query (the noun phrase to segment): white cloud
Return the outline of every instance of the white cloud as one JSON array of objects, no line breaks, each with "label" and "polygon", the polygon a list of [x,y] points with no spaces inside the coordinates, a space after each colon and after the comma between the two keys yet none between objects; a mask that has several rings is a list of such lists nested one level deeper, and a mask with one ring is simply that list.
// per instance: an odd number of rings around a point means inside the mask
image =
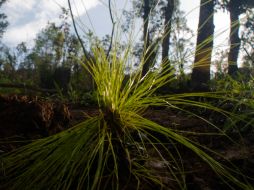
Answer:
[{"label": "white cloud", "polygon": [[12,8],[10,9],[21,10],[31,10],[36,2],[37,1],[31,0],[33,1],[29,0],[21,0],[23,1],[17,0],[10,0],[12,1],[7,1],[6,4],[3,5],[8,9]]},{"label": "white cloud", "polygon": [[[72,9],[74,13],[75,16],[79,16],[85,13],[87,9],[88,10],[91,9],[95,7],[99,4],[101,4],[99,0],[73,0],[69,1],[71,2]],[[55,0],[56,3],[54,4],[56,5],[58,4],[63,6],[67,8],[68,7],[68,3],[67,0],[63,3],[62,0]]]},{"label": "white cloud", "polygon": [[37,33],[41,28],[40,24],[44,24],[44,23],[36,21],[19,27],[14,27],[9,30],[8,31],[5,35],[4,40],[6,43],[12,45],[10,46],[14,46],[23,41],[28,42],[28,44],[32,43],[34,38],[35,38]]},{"label": "white cloud", "polygon": [[10,0],[12,1],[7,1],[7,3],[3,5],[4,11],[7,16],[8,16],[8,20],[12,26],[12,24],[17,24],[19,20],[21,20],[25,17],[26,13],[28,13],[32,10],[35,3],[35,1],[23,0],[24,1],[16,0]]},{"label": "white cloud", "polygon": [[[48,21],[53,22],[57,22],[61,13],[61,6],[67,8],[68,8],[67,0],[39,0],[41,1],[35,0],[12,0],[7,2],[4,6],[4,13],[8,16],[8,20],[10,24],[7,31],[4,35],[3,42],[11,46],[16,46],[19,42],[25,41],[29,43],[33,42],[33,40],[38,32],[45,27]],[[72,7],[75,15],[82,15],[88,10],[93,8],[100,4],[98,0],[71,0]]]}]

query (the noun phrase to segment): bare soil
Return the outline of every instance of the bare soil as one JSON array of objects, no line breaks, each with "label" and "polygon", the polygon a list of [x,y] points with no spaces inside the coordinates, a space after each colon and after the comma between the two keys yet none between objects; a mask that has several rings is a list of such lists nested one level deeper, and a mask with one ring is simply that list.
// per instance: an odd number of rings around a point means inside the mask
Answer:
[{"label": "bare soil", "polygon": [[[14,95],[6,97],[0,95],[0,154],[8,152],[13,150],[36,139],[52,135],[69,128],[91,116],[99,114],[97,106],[67,105],[56,101],[42,99],[37,97],[19,96]],[[247,176],[253,179],[247,178],[248,182],[254,186],[254,133],[250,132],[246,133],[232,132],[228,134],[234,141],[234,142],[224,136],[215,135],[217,131],[201,119],[189,116],[183,113],[175,112],[169,109],[159,108],[150,108],[144,116],[164,126],[170,127],[185,136],[220,154],[212,154],[215,159],[230,167],[228,160],[237,167]],[[201,190],[212,190],[229,189],[225,182],[217,176],[207,164],[202,161],[192,152],[180,145],[176,145],[181,155],[181,161],[186,172],[186,181],[188,189]],[[159,173],[164,170],[164,164],[155,161],[146,164]],[[176,189],[170,180],[165,176],[161,176],[165,178],[166,189]],[[163,141],[168,139],[158,136]],[[216,120],[220,120],[220,116],[216,116]],[[210,113],[206,113],[208,118]],[[146,189],[146,184],[143,189]],[[237,189],[237,187],[232,188]]]}]

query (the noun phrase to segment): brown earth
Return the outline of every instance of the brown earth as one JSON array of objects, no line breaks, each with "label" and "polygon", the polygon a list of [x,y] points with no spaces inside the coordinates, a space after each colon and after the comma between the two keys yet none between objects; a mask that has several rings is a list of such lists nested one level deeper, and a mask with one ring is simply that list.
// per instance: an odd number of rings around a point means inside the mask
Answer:
[{"label": "brown earth", "polygon": [[[22,144],[21,142],[40,138],[52,135],[65,129],[69,127],[71,116],[67,106],[61,103],[44,100],[37,97],[19,96],[14,95],[9,97],[0,96],[0,138],[2,142],[2,145],[0,149],[0,152],[10,151],[11,150]],[[4,142],[14,142],[12,143],[6,143]],[[17,143],[14,141],[21,141]]]},{"label": "brown earth", "polygon": [[[59,132],[71,127],[87,118],[98,114],[98,108],[94,107],[87,107],[70,105],[66,105],[62,103],[43,99],[36,97],[16,96],[0,97],[0,154],[10,151],[35,139],[42,138]],[[218,131],[209,125],[204,121],[197,118],[191,117],[183,113],[175,112],[169,109],[160,109],[150,108],[144,116],[164,126],[167,126],[187,137],[197,142],[218,153],[212,156],[229,167],[229,161],[236,166],[246,175],[253,178],[247,180],[254,185],[254,136],[253,132],[240,135],[238,132],[233,132],[227,135],[234,139],[234,143],[224,136],[214,134]],[[177,145],[181,156],[181,161],[187,174],[186,181],[188,189],[201,190],[210,190],[229,189],[221,179],[219,179],[209,166],[199,159],[194,153],[182,146]],[[155,160],[145,164],[159,173],[165,170],[163,163],[159,162]],[[169,176],[163,176],[167,189],[175,189]],[[163,142],[165,137],[158,136]],[[237,190],[237,187],[232,188]]]}]

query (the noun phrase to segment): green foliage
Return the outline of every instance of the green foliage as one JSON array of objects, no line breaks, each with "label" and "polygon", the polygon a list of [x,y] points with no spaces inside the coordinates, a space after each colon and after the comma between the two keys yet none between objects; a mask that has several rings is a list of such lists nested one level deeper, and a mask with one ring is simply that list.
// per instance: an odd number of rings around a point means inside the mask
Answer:
[{"label": "green foliage", "polygon": [[[0,13],[0,39],[1,39],[6,29],[9,24],[7,20],[6,21],[7,17],[6,14],[5,14],[1,12]],[[0,9],[2,6],[6,1],[7,0],[0,0]]]},{"label": "green foliage", "polygon": [[[34,47],[30,48],[23,42],[17,45],[17,47],[13,50],[5,46],[1,46],[0,61],[0,70],[2,77],[7,79],[13,83],[18,83],[31,84],[35,86],[39,86],[41,88],[51,89],[55,88],[54,81],[66,95],[68,86],[72,79],[79,75],[84,74],[77,69],[78,63],[74,60],[82,58],[81,46],[78,40],[74,35],[70,33],[69,25],[66,20],[67,18],[63,16],[63,23],[57,25],[54,23],[50,23],[36,36]],[[78,83],[81,81],[75,81]]]},{"label": "green foliage", "polygon": [[[254,96],[254,79],[249,69],[247,68],[242,68],[237,74],[234,78],[228,75],[221,76],[221,78],[214,79],[211,83],[211,86],[214,91],[225,91],[225,99],[217,101],[217,106],[227,110],[237,115],[239,115],[232,120],[228,119],[228,122],[224,124],[224,129],[229,131],[236,130],[242,132],[248,132],[253,131],[253,114],[254,104],[253,100]],[[248,73],[249,70],[249,75]]]},{"label": "green foliage", "polygon": [[[0,94],[19,94],[21,91],[19,89],[7,88],[0,88]],[[0,75],[0,83],[9,83],[13,81],[11,81],[7,78],[3,78],[5,77],[1,76],[1,72]]]},{"label": "green foliage", "polygon": [[211,82],[211,84],[214,91],[222,91],[224,90],[230,92],[232,93],[228,93],[225,95],[232,98],[243,99],[249,99],[253,98],[253,96],[254,88],[253,90],[254,84],[254,79],[252,75],[250,73],[248,76],[248,68],[242,68],[243,73],[239,72],[238,72],[236,77],[234,78],[228,75],[221,76],[221,78],[214,79],[212,84]]}]

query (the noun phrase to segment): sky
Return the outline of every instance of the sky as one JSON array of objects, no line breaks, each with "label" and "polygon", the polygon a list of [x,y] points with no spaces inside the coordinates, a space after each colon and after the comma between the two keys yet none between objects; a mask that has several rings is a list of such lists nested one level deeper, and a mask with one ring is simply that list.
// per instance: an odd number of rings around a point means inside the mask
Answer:
[{"label": "sky", "polygon": [[[10,24],[3,38],[3,42],[9,46],[13,47],[22,42],[32,45],[37,33],[41,31],[46,26],[48,22],[59,22],[59,16],[61,13],[61,6],[68,8],[67,0],[10,0],[0,9],[8,16],[8,20]],[[111,23],[107,6],[108,0],[71,0],[74,14],[76,18],[82,20],[83,28],[88,28],[100,36],[111,33]],[[185,11],[188,26],[195,31],[197,30],[199,10],[199,4],[200,0],[180,0],[181,5],[180,9]],[[228,15],[224,13],[218,13],[215,15],[216,33],[228,27]],[[122,9],[128,7],[125,3],[129,1],[123,0],[112,0],[114,9],[120,13]],[[225,42],[227,45],[227,38],[224,34],[216,38],[217,42]]]},{"label": "sky", "polygon": [[[59,16],[61,13],[61,9],[59,5],[67,7],[67,0],[21,0],[10,0],[5,4],[3,5],[2,9],[4,13],[8,16],[8,20],[10,24],[7,31],[4,35],[3,42],[11,46],[14,46],[19,43],[23,41],[31,43],[36,36],[37,33],[41,30],[47,25],[48,21],[53,22],[59,22]],[[100,4],[98,0],[86,0],[86,7],[88,11],[96,7]],[[85,11],[83,8],[82,1],[75,0],[75,12],[81,14],[81,15],[85,13]]]}]

